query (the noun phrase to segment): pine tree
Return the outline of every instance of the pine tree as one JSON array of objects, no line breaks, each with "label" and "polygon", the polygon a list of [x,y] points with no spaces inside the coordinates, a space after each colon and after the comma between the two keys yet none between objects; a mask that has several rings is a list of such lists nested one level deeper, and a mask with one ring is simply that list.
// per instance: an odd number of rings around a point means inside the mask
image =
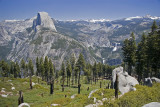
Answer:
[{"label": "pine tree", "polygon": [[49,71],[50,67],[49,69],[49,64],[48,57],[46,55],[44,62],[45,74],[45,78],[47,83],[48,81],[48,75]]},{"label": "pine tree", "polygon": [[72,71],[72,68],[70,63],[69,62],[68,60],[67,62],[67,66],[66,70],[67,74],[67,87],[69,82],[69,87],[70,85],[70,79]]},{"label": "pine tree", "polygon": [[44,74],[45,70],[44,65],[42,62],[40,65],[40,70],[41,68],[40,72],[41,70],[42,81],[44,81]]},{"label": "pine tree", "polygon": [[38,56],[36,59],[36,69],[37,67],[36,75],[39,76],[40,76],[40,62]]},{"label": "pine tree", "polygon": [[30,76],[33,76],[34,74],[34,66],[31,59],[29,59],[28,67]]},{"label": "pine tree", "polygon": [[142,41],[138,44],[136,54],[136,71],[138,75],[138,81],[140,82],[145,72],[146,64],[146,56],[147,58],[146,51],[146,35],[143,33],[141,40]]},{"label": "pine tree", "polygon": [[74,75],[75,71],[74,73],[75,67],[75,54],[72,54],[70,62],[71,63],[72,73],[72,86],[74,83],[74,79],[75,73]]},{"label": "pine tree", "polygon": [[16,70],[18,71],[16,71],[18,75],[19,78],[21,78],[20,67],[17,61],[16,63]]},{"label": "pine tree", "polygon": [[50,67],[49,72],[49,80],[52,81],[53,81],[54,77],[54,69],[53,64],[50,58],[49,60],[49,69]]},{"label": "pine tree", "polygon": [[10,70],[8,63],[6,63],[3,59],[1,62],[2,73],[1,73],[3,77],[8,77],[9,75],[9,70],[10,72],[9,68]]},{"label": "pine tree", "polygon": [[[44,76],[44,67],[43,63],[44,65],[43,58],[42,56],[40,59],[39,65],[40,63],[40,69],[39,67],[40,72],[40,76],[43,78]],[[43,68],[42,66],[43,64]],[[42,79],[42,80],[43,80],[43,79]]]},{"label": "pine tree", "polygon": [[151,32],[153,35],[156,31],[158,27],[155,20],[154,21],[151,27]]},{"label": "pine tree", "polygon": [[65,76],[65,66],[63,62],[62,63],[61,69],[62,81],[62,92],[64,92],[64,88]]},{"label": "pine tree", "polygon": [[97,66],[97,63],[95,62],[93,66],[93,79],[96,85],[97,80],[98,72],[97,68],[98,70]]},{"label": "pine tree", "polygon": [[80,52],[79,58],[76,64],[76,68],[77,67],[79,72],[78,73],[78,94],[80,94],[80,86],[81,88],[80,80],[80,76],[82,71],[85,71],[85,61],[82,54]]},{"label": "pine tree", "polygon": [[54,90],[54,69],[51,59],[49,59],[49,65],[50,71],[49,69],[49,74],[50,88],[50,94],[53,94]]},{"label": "pine tree", "polygon": [[11,61],[10,69],[10,73],[12,76],[11,77],[15,76],[14,75],[14,63],[15,62]]},{"label": "pine tree", "polygon": [[32,75],[34,74],[34,70],[33,67],[34,69],[32,61],[30,58],[29,60],[28,66],[30,78],[30,89],[32,89]]},{"label": "pine tree", "polygon": [[128,74],[131,75],[132,70],[132,66],[136,65],[135,64],[135,61],[136,47],[135,37],[133,32],[132,32],[129,40],[127,39],[125,40],[122,48],[123,52],[124,63],[125,62],[126,62],[128,66]]},{"label": "pine tree", "polygon": [[25,63],[24,59],[21,59],[21,77],[24,77],[25,69]]},{"label": "pine tree", "polygon": [[76,64],[76,65],[79,69],[84,71],[85,67],[85,61],[83,56],[82,53],[80,53],[79,58]]}]

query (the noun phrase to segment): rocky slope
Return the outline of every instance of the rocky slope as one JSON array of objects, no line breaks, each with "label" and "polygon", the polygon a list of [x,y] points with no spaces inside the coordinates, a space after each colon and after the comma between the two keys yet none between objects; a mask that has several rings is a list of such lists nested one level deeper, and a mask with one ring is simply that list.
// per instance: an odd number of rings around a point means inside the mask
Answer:
[{"label": "rocky slope", "polygon": [[7,20],[0,22],[0,60],[5,58],[8,60],[18,61],[22,58],[26,59],[31,57],[35,62],[36,56],[40,57],[49,56],[55,63],[58,67],[62,61],[69,58],[73,53],[78,58],[79,53],[82,52],[84,55],[86,60],[91,63],[94,63],[94,61],[99,61],[113,65],[122,63],[121,62],[122,57],[121,52],[121,48],[123,40],[129,37],[129,36],[132,31],[135,32],[136,38],[138,42],[143,32],[149,32],[151,24],[152,24],[153,20],[160,21],[160,17],[153,17],[149,16],[141,17],[132,17],[113,21],[105,20],[90,20],[68,21],[60,21],[52,19],[46,12],[39,12],[36,17],[30,19],[22,20]]}]

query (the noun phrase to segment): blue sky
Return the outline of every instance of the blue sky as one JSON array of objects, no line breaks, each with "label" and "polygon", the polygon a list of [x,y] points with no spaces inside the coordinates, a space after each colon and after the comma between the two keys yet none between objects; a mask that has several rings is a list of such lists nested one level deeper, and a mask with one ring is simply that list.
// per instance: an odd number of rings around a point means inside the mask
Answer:
[{"label": "blue sky", "polygon": [[11,20],[12,19],[16,19],[18,20],[25,19],[33,17],[37,14],[37,12],[43,11],[48,12],[51,17],[55,19],[61,20],[82,19],[103,19],[101,18],[107,19],[111,19],[111,20],[135,16],[144,16],[148,14],[152,15],[153,16],[160,16],[160,0],[0,0],[0,21],[7,19]]}]

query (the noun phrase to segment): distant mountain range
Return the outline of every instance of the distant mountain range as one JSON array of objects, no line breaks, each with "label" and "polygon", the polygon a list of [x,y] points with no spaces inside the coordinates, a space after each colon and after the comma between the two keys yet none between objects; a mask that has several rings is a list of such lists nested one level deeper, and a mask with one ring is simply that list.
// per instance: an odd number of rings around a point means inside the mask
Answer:
[{"label": "distant mountain range", "polygon": [[147,15],[143,17],[139,16],[121,19],[117,20],[112,20],[114,21],[103,19],[97,20],[91,19],[93,20],[77,20],[61,21],[53,19],[45,12],[39,12],[36,17],[30,19],[22,20],[7,20],[0,22],[0,59],[3,59],[16,61],[20,61],[21,57],[25,59],[30,58],[35,62],[36,57],[42,57],[46,56],[50,57],[58,68],[59,68],[63,60],[67,60],[71,55],[75,55],[76,58],[78,58],[79,53],[83,53],[86,60],[91,63],[98,62],[99,61],[113,65],[121,64],[122,58],[121,47],[124,39],[129,38],[131,32],[134,32],[136,37],[136,41],[139,41],[141,36],[143,32],[148,33],[153,22],[153,20],[160,21],[160,17],[155,17]]}]

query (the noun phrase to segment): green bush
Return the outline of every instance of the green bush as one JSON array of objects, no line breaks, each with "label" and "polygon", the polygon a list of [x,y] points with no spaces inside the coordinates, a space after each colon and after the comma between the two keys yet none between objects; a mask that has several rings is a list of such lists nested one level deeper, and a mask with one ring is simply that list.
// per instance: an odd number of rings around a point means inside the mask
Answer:
[{"label": "green bush", "polygon": [[154,87],[150,87],[138,85],[136,87],[137,90],[136,91],[132,91],[125,94],[120,98],[114,101],[110,101],[106,102],[105,103],[104,105],[108,107],[118,107],[116,106],[121,107],[140,107],[144,105],[145,104],[152,102],[160,102],[160,93],[159,88],[160,90],[160,84],[158,83],[156,83],[152,86]]}]

